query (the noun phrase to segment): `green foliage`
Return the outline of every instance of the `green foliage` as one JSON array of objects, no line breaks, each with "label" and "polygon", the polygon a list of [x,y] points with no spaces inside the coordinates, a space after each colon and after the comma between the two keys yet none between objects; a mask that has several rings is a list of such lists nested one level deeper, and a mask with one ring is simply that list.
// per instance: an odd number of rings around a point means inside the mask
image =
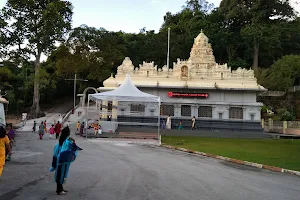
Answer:
[{"label": "green foliage", "polygon": [[296,116],[292,113],[288,111],[283,112],[280,116],[280,120],[283,121],[295,121],[296,120]]},{"label": "green foliage", "polygon": [[268,108],[269,110],[268,106],[265,105],[261,107],[261,111],[263,112],[267,112]]},{"label": "green foliage", "polygon": [[[71,28],[72,10],[72,6],[70,2],[57,0],[45,0],[41,1],[29,0],[8,0],[5,7],[2,9],[1,14],[7,24],[4,28],[4,31],[8,34],[7,43],[11,46],[18,45],[20,49],[16,49],[19,56],[25,56],[32,55],[37,56],[42,53],[50,53],[54,48],[55,42],[63,40],[64,34],[68,32]],[[26,40],[28,45],[24,45]],[[24,48],[19,45],[23,44]]]},{"label": "green foliage", "polygon": [[287,109],[283,108],[279,108],[281,109],[276,109],[277,114],[280,115],[281,115],[287,111]]},{"label": "green foliage", "polygon": [[285,91],[292,87],[293,87],[294,83],[295,83],[296,79],[300,77],[300,56],[298,55],[288,55],[276,61],[271,67],[268,71],[268,75],[265,77],[268,82],[269,89]]}]

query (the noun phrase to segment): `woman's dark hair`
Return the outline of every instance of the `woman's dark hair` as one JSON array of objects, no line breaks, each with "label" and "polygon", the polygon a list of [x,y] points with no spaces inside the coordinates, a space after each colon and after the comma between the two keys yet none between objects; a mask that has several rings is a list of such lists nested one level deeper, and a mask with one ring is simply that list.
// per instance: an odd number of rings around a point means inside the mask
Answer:
[{"label": "woman's dark hair", "polygon": [[61,134],[59,140],[59,145],[62,146],[64,142],[70,134],[70,130],[69,127],[64,127],[66,128],[62,129]]},{"label": "woman's dark hair", "polygon": [[0,126],[0,138],[4,138],[6,135],[6,131],[4,127],[2,126]]}]

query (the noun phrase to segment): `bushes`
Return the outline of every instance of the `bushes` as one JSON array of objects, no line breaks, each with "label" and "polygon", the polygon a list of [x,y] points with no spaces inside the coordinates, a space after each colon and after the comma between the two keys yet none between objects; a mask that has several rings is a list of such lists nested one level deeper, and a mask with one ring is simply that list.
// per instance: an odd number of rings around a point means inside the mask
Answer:
[{"label": "bushes", "polygon": [[284,112],[280,115],[280,120],[283,121],[295,121],[296,120],[296,116],[291,113],[292,112],[286,111]]},{"label": "bushes", "polygon": [[270,118],[275,121],[295,121],[296,119],[296,117],[294,113],[289,111],[285,108],[280,108],[275,110],[277,111],[274,113],[268,113],[266,112],[270,110],[269,109],[268,107],[264,105],[261,110],[263,110],[261,111],[267,115],[267,118]]}]

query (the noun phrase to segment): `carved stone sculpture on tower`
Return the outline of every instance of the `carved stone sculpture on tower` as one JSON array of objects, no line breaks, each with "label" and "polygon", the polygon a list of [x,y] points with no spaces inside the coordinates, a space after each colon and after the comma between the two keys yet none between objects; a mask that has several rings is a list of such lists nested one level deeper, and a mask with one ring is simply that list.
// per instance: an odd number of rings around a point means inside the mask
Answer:
[{"label": "carved stone sculpture on tower", "polygon": [[119,66],[117,71],[118,75],[126,75],[128,73],[132,73],[134,70],[134,66],[132,62],[129,57],[127,57],[123,60],[122,65]]},{"label": "carved stone sculpture on tower", "polygon": [[201,29],[201,33],[194,39],[194,43],[190,53],[190,57],[189,60],[196,64],[204,63],[210,65],[208,66],[212,66],[216,64],[214,54],[213,56],[213,51],[210,43],[208,43],[209,39],[208,38],[203,32]]}]

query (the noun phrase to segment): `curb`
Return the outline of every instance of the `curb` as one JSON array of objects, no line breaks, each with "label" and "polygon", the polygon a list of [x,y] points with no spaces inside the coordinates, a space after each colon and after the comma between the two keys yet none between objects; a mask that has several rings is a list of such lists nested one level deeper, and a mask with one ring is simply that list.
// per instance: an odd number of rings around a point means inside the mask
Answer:
[{"label": "curb", "polygon": [[213,158],[226,161],[237,164],[249,166],[258,168],[262,169],[266,169],[271,171],[285,173],[289,174],[294,175],[300,176],[300,171],[296,171],[282,168],[278,167],[265,165],[257,163],[250,162],[241,160],[234,159],[226,157],[216,155],[207,153],[190,150],[183,148],[176,147],[162,144],[162,145],[159,146],[169,149],[171,149],[181,151],[183,152],[195,154]]}]

